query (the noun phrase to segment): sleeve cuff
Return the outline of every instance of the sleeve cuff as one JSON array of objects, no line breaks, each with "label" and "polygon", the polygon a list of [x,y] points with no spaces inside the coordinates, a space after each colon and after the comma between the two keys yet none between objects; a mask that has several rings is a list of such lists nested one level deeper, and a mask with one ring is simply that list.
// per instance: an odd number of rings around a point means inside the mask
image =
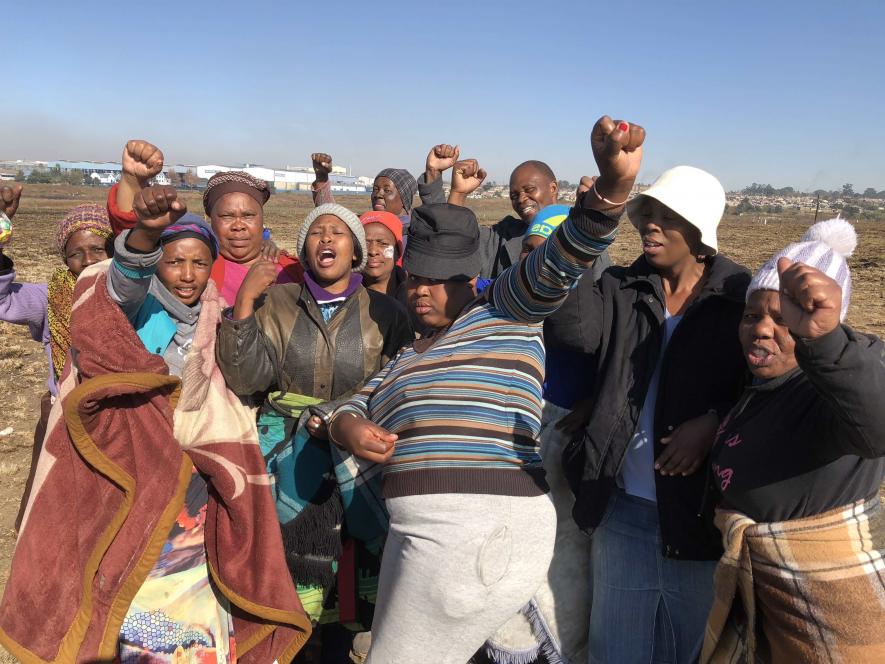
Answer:
[{"label": "sleeve cuff", "polygon": [[107,208],[110,220],[114,232],[117,236],[125,230],[133,228],[137,221],[137,217],[134,211],[126,212],[122,212],[117,205],[117,194],[120,184],[116,183],[111,188],[108,195],[107,204]]},{"label": "sleeve cuff", "polygon": [[233,319],[233,307],[228,307],[222,311],[222,326],[229,328],[237,332],[249,331],[257,328],[257,320],[254,313],[250,316],[246,318],[237,320]]},{"label": "sleeve cuff", "polygon": [[162,251],[159,247],[149,253],[143,253],[131,250],[127,247],[126,242],[131,230],[124,230],[114,241],[114,264],[121,273],[130,278],[144,278],[155,273],[157,266],[161,259]]},{"label": "sleeve cuff", "polygon": [[813,339],[804,339],[793,336],[796,342],[795,352],[798,360],[806,360],[813,363],[836,363],[841,356],[850,341],[843,325],[839,325],[832,331],[820,337]]},{"label": "sleeve cuff", "polygon": [[570,213],[570,217],[578,228],[582,231],[597,238],[604,238],[609,236],[617,230],[622,212],[616,217],[610,216],[598,210],[583,208],[579,206],[575,206]]}]

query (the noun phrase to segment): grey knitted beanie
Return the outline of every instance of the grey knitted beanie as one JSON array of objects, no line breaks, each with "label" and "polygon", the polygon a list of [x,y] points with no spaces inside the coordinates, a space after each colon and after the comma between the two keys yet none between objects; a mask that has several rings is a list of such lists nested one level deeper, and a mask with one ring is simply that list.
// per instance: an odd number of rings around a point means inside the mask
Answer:
[{"label": "grey knitted beanie", "polygon": [[296,245],[299,258],[306,267],[304,251],[308,231],[314,220],[323,215],[332,215],[342,220],[348,227],[356,240],[358,257],[358,265],[352,269],[356,272],[362,271],[365,267],[367,259],[367,246],[363,226],[356,214],[341,205],[333,203],[327,203],[314,208],[306,217],[299,231]]}]

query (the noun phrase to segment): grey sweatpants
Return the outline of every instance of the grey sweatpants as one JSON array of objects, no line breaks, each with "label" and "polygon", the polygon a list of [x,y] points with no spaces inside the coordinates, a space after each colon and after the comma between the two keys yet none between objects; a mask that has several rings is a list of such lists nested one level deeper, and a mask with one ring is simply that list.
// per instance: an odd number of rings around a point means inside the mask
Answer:
[{"label": "grey sweatpants", "polygon": [[383,554],[377,601],[372,628],[372,644],[366,664],[413,664],[420,661],[441,664],[465,664],[492,634],[530,600],[545,577],[552,556],[556,530],[556,513],[548,496],[526,497],[456,494],[437,494],[387,499],[386,503],[390,516],[390,529]]}]

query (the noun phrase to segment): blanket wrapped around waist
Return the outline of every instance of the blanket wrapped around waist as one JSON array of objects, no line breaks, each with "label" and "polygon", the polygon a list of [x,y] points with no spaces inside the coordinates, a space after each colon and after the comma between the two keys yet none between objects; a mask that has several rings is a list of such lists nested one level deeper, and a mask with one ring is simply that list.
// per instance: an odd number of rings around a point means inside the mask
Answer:
[{"label": "blanket wrapped around waist", "polygon": [[313,623],[341,622],[357,629],[369,629],[373,615],[381,551],[388,526],[388,518],[381,494],[381,467],[357,458],[327,441],[311,437],[303,425],[310,413],[308,409],[323,403],[321,399],[299,394],[275,392],[269,395],[261,411],[258,422],[259,439],[269,473],[274,477],[274,493],[287,561],[303,605]]},{"label": "blanket wrapped around waist", "polygon": [[109,297],[105,280],[109,261],[84,270],[76,287],[71,323],[73,345],[52,413],[0,610],[0,643],[23,662],[113,662],[120,628],[132,600],[156,562],[176,516],[180,513],[194,466],[210,484],[204,529],[207,565],[215,587],[230,603],[239,662],[249,663],[290,662],[312,630],[287,572],[271,493],[252,415],[227,388],[214,360],[215,332],[221,309],[217,292],[211,281],[206,290],[192,348],[187,357],[182,381],[169,375],[163,359],[148,352],[121,310]]},{"label": "blanket wrapped around waist", "polygon": [[701,662],[853,662],[885,662],[885,514],[876,495],[864,500],[815,516],[776,523],[757,523],[739,512],[717,511],[716,523],[723,534],[725,552],[714,576],[714,603],[707,623]]}]

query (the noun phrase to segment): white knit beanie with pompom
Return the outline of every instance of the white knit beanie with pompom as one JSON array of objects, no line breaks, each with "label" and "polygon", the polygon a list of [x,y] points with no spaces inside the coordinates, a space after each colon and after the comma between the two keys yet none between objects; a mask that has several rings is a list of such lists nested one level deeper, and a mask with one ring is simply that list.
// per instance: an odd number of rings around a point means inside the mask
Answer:
[{"label": "white knit beanie with pompom", "polygon": [[857,235],[855,229],[847,220],[836,218],[817,223],[811,226],[798,243],[791,244],[768,260],[752,278],[746,295],[747,299],[757,290],[780,290],[780,280],[776,262],[782,257],[801,262],[825,273],[840,285],[842,293],[842,301],[840,319],[844,321],[848,310],[851,293],[851,276],[846,260],[853,252],[857,245]]}]

